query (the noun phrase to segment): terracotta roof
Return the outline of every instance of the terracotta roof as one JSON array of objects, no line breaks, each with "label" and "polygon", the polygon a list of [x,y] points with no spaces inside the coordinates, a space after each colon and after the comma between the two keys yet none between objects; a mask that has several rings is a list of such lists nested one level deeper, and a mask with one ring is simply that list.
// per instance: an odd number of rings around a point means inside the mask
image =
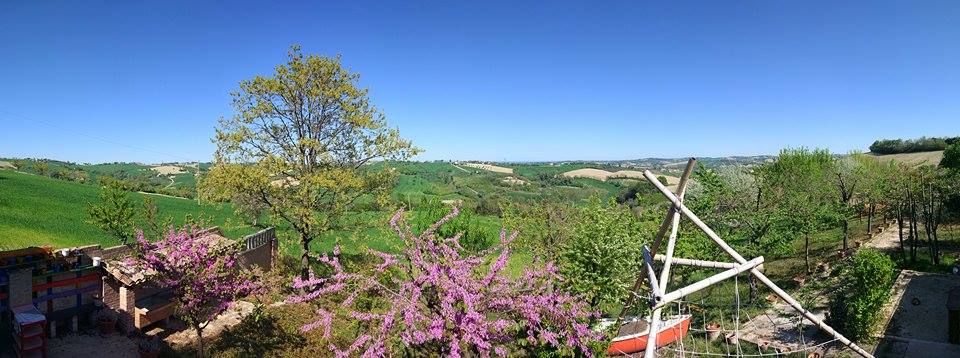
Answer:
[{"label": "terracotta roof", "polygon": [[[105,269],[108,274],[126,286],[134,286],[144,283],[149,276],[155,274],[155,272],[141,270],[129,265],[118,259],[105,261]],[[211,247],[221,248],[237,243],[223,236],[222,231],[217,227],[210,228],[198,231],[199,240],[208,242]]]}]

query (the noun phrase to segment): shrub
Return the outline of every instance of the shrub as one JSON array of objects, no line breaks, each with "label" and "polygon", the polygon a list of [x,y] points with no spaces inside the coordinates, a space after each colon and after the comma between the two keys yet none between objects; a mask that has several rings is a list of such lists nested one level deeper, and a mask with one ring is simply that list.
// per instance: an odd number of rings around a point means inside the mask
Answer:
[{"label": "shrub", "polygon": [[956,171],[960,171],[960,144],[952,144],[946,148],[943,154],[943,158],[939,164],[940,167],[947,168]]},{"label": "shrub", "polygon": [[859,341],[869,337],[877,327],[878,322],[881,317],[881,310],[889,298],[894,270],[894,262],[886,255],[878,251],[870,249],[862,249],[854,255],[849,265],[844,268],[843,275],[844,281],[830,307],[830,323],[852,340]]},{"label": "shrub", "polygon": [[639,259],[642,245],[639,239],[651,235],[641,235],[641,224],[630,210],[611,201],[605,202],[595,196],[585,207],[581,208],[571,229],[569,239],[564,243],[560,257],[560,271],[565,280],[563,284],[567,289],[584,297],[594,309],[607,308],[625,298],[639,268]]},{"label": "shrub", "polygon": [[[483,224],[473,212],[466,210],[461,210],[460,215],[446,222],[436,230],[436,234],[441,237],[451,237],[460,234],[460,244],[467,250],[473,252],[479,252],[493,245],[493,234]],[[424,231],[450,211],[450,206],[434,199],[423,202],[411,218],[411,223],[415,230]]]},{"label": "shrub", "polygon": [[[334,250],[334,256],[324,255],[318,260],[333,270],[330,276],[316,277],[312,271],[308,280],[294,279],[294,288],[307,292],[289,297],[288,302],[329,301],[317,309],[315,322],[302,326],[302,331],[321,330],[324,339],[332,339],[332,329],[345,319],[361,324],[364,328],[356,330],[356,339],[345,348],[332,343],[328,346],[336,357],[359,356],[367,357],[390,356],[526,356],[546,349],[562,356],[591,355],[590,345],[602,337],[590,329],[586,321],[596,316],[577,297],[549,289],[558,278],[551,264],[526,268],[523,274],[515,277],[505,270],[510,257],[509,243],[518,235],[501,232],[499,245],[480,254],[469,254],[460,249],[456,238],[437,238],[434,231],[459,214],[456,208],[417,236],[403,221],[403,211],[398,212],[389,223],[405,243],[401,256],[372,251],[382,262],[370,274],[346,272],[339,258],[339,247]],[[372,306],[359,303],[366,297],[381,297],[389,304]]]}]

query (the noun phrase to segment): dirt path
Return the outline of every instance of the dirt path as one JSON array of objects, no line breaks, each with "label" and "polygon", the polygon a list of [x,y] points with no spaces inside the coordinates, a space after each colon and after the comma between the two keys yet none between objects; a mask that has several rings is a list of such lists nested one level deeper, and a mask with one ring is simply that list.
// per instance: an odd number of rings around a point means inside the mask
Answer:
[{"label": "dirt path", "polygon": [[456,164],[451,163],[451,165],[452,165],[458,169],[464,172],[468,172],[469,173],[470,171],[465,169],[461,167]]},{"label": "dirt path", "polygon": [[[875,235],[869,240],[864,243],[863,246],[872,248],[884,251],[895,250],[899,249],[900,245],[899,236],[899,230],[896,222],[883,228],[881,232]],[[909,236],[909,222],[904,222],[904,237]]]},{"label": "dirt path", "polygon": [[178,199],[187,200],[192,200],[192,199],[181,197],[163,194],[157,193],[153,193],[141,191],[138,191],[138,193],[146,195],[151,195],[160,196]]},{"label": "dirt path", "polygon": [[[804,350],[810,353],[819,353],[822,357],[835,356],[844,348],[835,342],[830,343],[834,338],[820,331],[812,322],[802,317],[798,311],[788,304],[779,301],[774,303],[772,308],[752,318],[740,328],[740,334],[741,340],[760,345],[765,343],[769,345],[771,352],[792,352],[800,350]],[[826,310],[818,307],[806,307],[822,320],[825,316]]]}]

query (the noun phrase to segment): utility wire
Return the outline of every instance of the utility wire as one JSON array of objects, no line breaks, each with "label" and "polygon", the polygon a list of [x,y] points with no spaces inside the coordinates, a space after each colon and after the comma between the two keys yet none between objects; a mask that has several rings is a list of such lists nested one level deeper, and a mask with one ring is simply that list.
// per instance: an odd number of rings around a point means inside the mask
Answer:
[{"label": "utility wire", "polygon": [[0,109],[0,114],[6,114],[7,116],[16,117],[15,119],[42,124],[79,136],[98,141],[114,145],[165,156],[167,157],[179,159],[185,162],[196,162],[198,161],[178,155],[164,152],[153,149],[124,143],[83,132],[78,131],[60,126],[51,122],[34,118]]}]

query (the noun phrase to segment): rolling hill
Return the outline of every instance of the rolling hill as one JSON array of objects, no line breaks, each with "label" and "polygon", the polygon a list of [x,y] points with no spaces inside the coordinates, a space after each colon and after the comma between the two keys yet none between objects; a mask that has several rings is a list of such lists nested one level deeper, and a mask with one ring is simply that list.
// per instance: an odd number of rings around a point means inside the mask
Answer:
[{"label": "rolling hill", "polygon": [[[116,245],[118,241],[99,229],[85,222],[87,218],[86,209],[88,203],[99,201],[100,188],[95,185],[78,183],[8,170],[0,170],[0,250],[29,246],[46,245],[57,247],[68,247],[100,243],[106,246]],[[242,224],[228,205],[199,205],[196,201],[157,195],[152,195],[161,215],[172,217],[175,224],[182,224],[184,217],[189,214],[195,217],[201,214],[215,224],[221,226],[229,237],[238,237],[256,231]],[[140,203],[145,194],[133,194],[136,201]]]}]

